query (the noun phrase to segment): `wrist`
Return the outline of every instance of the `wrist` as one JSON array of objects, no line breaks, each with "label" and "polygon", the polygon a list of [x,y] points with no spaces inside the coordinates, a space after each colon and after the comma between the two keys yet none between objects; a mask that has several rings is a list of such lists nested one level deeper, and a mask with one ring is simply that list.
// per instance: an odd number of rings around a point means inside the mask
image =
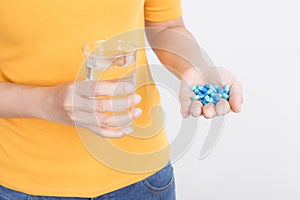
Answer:
[{"label": "wrist", "polygon": [[22,100],[24,103],[24,109],[23,117],[24,115],[28,118],[37,118],[45,120],[49,120],[49,114],[53,108],[55,97],[52,91],[52,87],[32,87],[28,88],[24,88],[22,94],[23,99]]},{"label": "wrist", "polygon": [[22,104],[23,111],[24,112],[20,113],[20,117],[32,118],[36,118],[45,119],[43,103],[44,100],[46,95],[46,88],[42,87],[25,87],[23,88],[19,88],[21,89],[20,94],[20,100],[23,105]]},{"label": "wrist", "polygon": [[12,83],[0,82],[0,95],[4,97],[0,99],[0,118],[38,118],[45,119],[45,111],[44,100],[47,94],[48,89],[43,87],[36,87]]}]

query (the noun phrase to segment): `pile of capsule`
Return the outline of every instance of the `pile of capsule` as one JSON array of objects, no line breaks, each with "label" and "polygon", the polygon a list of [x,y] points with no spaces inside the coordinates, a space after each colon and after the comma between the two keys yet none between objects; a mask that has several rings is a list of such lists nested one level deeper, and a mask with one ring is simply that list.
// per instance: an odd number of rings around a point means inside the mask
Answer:
[{"label": "pile of capsule", "polygon": [[230,87],[228,84],[224,85],[224,87],[223,88],[217,85],[207,84],[203,85],[205,86],[198,85],[194,86],[191,88],[195,94],[196,95],[192,97],[192,100],[202,101],[201,103],[204,105],[208,103],[212,103],[215,104],[220,101],[221,98],[223,98],[227,100],[229,100]]}]

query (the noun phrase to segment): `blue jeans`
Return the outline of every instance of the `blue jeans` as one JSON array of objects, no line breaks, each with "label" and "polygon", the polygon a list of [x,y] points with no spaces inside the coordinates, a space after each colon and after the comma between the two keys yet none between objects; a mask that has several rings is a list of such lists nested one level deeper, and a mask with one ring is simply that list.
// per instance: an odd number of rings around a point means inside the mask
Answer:
[{"label": "blue jeans", "polygon": [[170,163],[164,167],[164,168],[153,175],[141,181],[136,183],[112,192],[102,195],[98,197],[90,198],[66,197],[38,196],[30,195],[20,192],[16,191],[0,186],[0,200],[176,200],[175,189],[175,184],[174,179],[173,168]]}]

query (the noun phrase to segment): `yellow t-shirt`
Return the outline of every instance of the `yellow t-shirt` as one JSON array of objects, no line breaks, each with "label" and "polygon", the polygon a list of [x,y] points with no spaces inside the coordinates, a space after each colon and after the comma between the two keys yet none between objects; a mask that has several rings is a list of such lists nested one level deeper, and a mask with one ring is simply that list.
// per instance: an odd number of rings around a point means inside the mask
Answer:
[{"label": "yellow t-shirt", "polygon": [[[139,50],[137,64],[137,83],[140,87],[137,91],[143,98],[142,102],[137,106],[143,108],[143,115],[134,122],[138,125],[133,134],[120,139],[103,139],[86,130],[38,119],[0,119],[0,185],[16,190],[35,195],[65,196],[94,197],[123,187],[141,180],[154,173],[167,163],[169,154],[167,149],[168,143],[163,128],[155,127],[161,125],[162,117],[157,105],[160,103],[159,94],[154,84],[151,84],[152,78],[147,63],[145,52]],[[181,16],[180,0],[90,0],[86,1],[78,0],[49,0],[45,1],[31,0],[0,0],[0,81],[41,87],[46,86],[52,86],[65,82],[77,80],[83,59],[81,49],[84,44],[91,41],[107,39],[119,33],[144,28],[144,20],[155,21],[164,21],[177,18]],[[158,130],[156,135],[149,135],[153,128]],[[130,40],[131,36],[119,37]]]}]

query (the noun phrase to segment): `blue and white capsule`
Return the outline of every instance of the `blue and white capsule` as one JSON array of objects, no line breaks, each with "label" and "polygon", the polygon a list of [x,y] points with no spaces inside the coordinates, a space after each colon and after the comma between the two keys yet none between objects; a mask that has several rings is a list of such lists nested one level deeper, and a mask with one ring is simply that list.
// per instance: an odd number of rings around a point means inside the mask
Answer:
[{"label": "blue and white capsule", "polygon": [[230,89],[230,88],[229,84],[225,84],[224,87],[224,91],[223,92],[229,95]]},{"label": "blue and white capsule", "polygon": [[210,103],[217,104],[220,100],[222,98],[229,100],[230,96],[229,95],[230,91],[230,87],[229,84],[224,85],[224,87],[223,88],[215,84],[214,85],[210,84],[206,84],[203,86],[200,85],[192,86],[192,89],[196,96],[192,97],[192,100],[202,101],[203,106],[204,105],[208,103]]}]

